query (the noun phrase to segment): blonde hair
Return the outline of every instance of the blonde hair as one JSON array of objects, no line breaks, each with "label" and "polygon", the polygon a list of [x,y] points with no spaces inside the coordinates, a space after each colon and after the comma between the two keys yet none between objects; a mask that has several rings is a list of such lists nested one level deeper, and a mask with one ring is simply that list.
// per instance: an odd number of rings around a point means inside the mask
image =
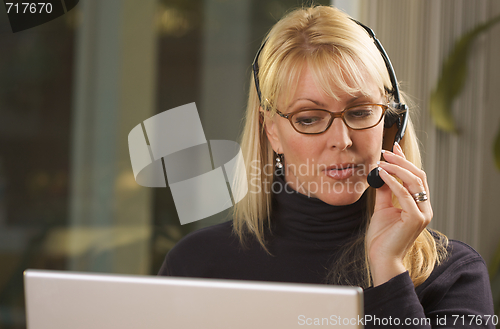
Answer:
[{"label": "blonde hair", "polygon": [[[304,67],[309,67],[316,82],[328,96],[338,99],[336,92],[340,91],[352,94],[368,90],[367,83],[375,83],[383,94],[392,89],[388,72],[382,57],[370,36],[344,13],[332,7],[324,6],[296,9],[277,22],[265,38],[266,42],[259,58],[259,76],[262,104],[259,100],[253,79],[251,80],[245,125],[241,139],[241,146],[245,165],[248,194],[233,208],[233,229],[244,246],[248,237],[254,237],[266,251],[265,230],[270,229],[271,199],[272,195],[269,188],[273,182],[273,173],[274,163],[273,150],[264,131],[265,119],[259,110],[261,106],[275,115],[278,101],[285,104],[289,102],[294,93]],[[436,265],[445,258],[447,238],[436,231],[437,240],[428,230],[423,230],[404,259],[404,264],[415,286],[425,281]],[[342,272],[345,264],[353,262],[352,258],[362,258],[362,265],[355,270],[364,272],[362,280],[358,280],[355,285],[370,286],[370,272],[365,250],[363,234],[361,242],[356,242],[346,251],[335,271]],[[406,132],[400,144],[408,160],[420,168],[421,162],[417,139],[410,119]],[[375,197],[374,190],[370,187],[367,207],[368,211],[366,229],[374,209]],[[347,277],[346,273],[333,273],[333,276]],[[363,246],[362,250],[356,249],[354,245]]]}]

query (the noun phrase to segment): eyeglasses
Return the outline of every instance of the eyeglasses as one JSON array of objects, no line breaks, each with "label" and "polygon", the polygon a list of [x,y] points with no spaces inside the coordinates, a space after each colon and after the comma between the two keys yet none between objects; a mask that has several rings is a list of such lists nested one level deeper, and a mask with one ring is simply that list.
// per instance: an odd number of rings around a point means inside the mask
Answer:
[{"label": "eyeglasses", "polygon": [[390,107],[380,104],[363,104],[347,108],[340,112],[332,112],[322,109],[310,109],[300,110],[287,114],[281,112],[276,110],[281,117],[288,119],[294,129],[298,132],[304,134],[320,134],[326,131],[331,125],[334,119],[338,117],[342,119],[347,127],[354,130],[361,130],[371,128],[379,124],[383,117],[385,112]]}]

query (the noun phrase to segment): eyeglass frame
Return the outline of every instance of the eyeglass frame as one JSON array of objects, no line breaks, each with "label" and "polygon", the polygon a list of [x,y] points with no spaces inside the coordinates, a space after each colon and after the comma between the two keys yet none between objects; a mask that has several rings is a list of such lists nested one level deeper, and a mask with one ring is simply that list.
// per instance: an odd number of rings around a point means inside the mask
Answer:
[{"label": "eyeglass frame", "polygon": [[[381,122],[384,117],[385,112],[389,109],[389,106],[384,104],[369,103],[367,104],[360,104],[352,106],[346,108],[340,112],[333,112],[323,109],[303,109],[292,112],[287,114],[283,113],[277,109],[275,109],[276,113],[281,117],[287,119],[290,123],[294,130],[301,134],[312,135],[318,135],[323,133],[327,131],[331,126],[335,118],[341,118],[344,123],[349,129],[356,130],[364,130],[372,128],[376,126]],[[330,114],[330,119],[326,127],[323,131],[315,133],[302,132],[298,130],[295,126],[292,121],[292,117],[298,113],[306,112],[309,111],[319,111],[326,112]],[[362,106],[379,106],[383,109],[381,115],[376,124],[363,128],[353,128],[349,126],[344,117],[344,113],[350,109]]]}]

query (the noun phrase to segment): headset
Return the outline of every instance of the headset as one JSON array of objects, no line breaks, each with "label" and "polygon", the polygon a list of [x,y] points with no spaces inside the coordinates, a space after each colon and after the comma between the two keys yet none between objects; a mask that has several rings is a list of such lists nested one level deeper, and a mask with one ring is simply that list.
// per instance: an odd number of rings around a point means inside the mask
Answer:
[{"label": "headset", "polygon": [[396,122],[397,124],[398,130],[395,136],[395,143],[401,140],[406,130],[408,119],[408,108],[406,104],[401,103],[399,88],[394,69],[386,52],[380,42],[375,36],[375,34],[372,29],[353,19],[352,20],[365,29],[365,30],[374,41],[375,44],[382,56],[386,65],[392,85],[392,90],[388,90],[388,93],[393,96],[394,102],[390,106],[400,111],[397,114],[388,112],[387,111],[384,120],[384,128],[391,128]]},{"label": "headset", "polygon": [[[394,69],[386,52],[379,40],[375,36],[373,30],[360,22],[353,19],[352,20],[365,29],[365,30],[374,41],[375,44],[382,56],[386,65],[390,78],[392,86],[392,90],[387,91],[392,95],[394,102],[391,106],[400,112],[396,114],[386,112],[384,119],[384,128],[391,128],[396,122],[398,129],[395,136],[393,145],[400,142],[405,133],[408,121],[408,108],[406,104],[401,103],[399,88]],[[379,175],[380,168],[378,167],[370,172],[367,178],[369,185],[375,188],[380,188],[385,184]]]},{"label": "headset", "polygon": [[[392,107],[398,110],[398,113],[386,112],[384,116],[384,127],[389,128],[396,124],[398,129],[395,135],[394,143],[398,142],[399,143],[405,133],[408,121],[408,108],[406,104],[401,103],[399,88],[394,69],[386,52],[379,40],[377,39],[373,30],[360,22],[351,18],[352,22],[353,21],[363,28],[373,40],[384,61],[389,74],[392,86],[392,90],[387,90],[393,99]],[[268,39],[266,39],[262,44],[257,53],[252,64],[253,73],[255,85],[260,104],[262,104],[262,98],[258,74],[259,70],[258,59]],[[379,166],[370,172],[367,178],[369,185],[375,188],[383,187],[384,182],[379,175]]]}]

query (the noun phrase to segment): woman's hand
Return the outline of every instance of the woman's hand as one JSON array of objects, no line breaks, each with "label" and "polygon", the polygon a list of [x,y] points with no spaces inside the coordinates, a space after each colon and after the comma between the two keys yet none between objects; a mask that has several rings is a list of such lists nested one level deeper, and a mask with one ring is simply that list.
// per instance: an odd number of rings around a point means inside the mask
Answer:
[{"label": "woman's hand", "polygon": [[[417,203],[412,195],[421,192],[425,191],[429,197],[429,190],[425,173],[406,159],[400,145],[395,143],[394,152],[385,151],[384,156],[385,162],[380,162],[380,176],[386,184],[377,190],[375,208],[367,233],[366,239],[368,255],[374,286],[379,285],[406,271],[403,265],[403,259],[419,235],[431,221],[433,214],[429,199],[425,201]],[[397,198],[402,209],[394,207],[392,200],[392,192]],[[402,185],[391,175],[398,177],[404,183]]]}]

